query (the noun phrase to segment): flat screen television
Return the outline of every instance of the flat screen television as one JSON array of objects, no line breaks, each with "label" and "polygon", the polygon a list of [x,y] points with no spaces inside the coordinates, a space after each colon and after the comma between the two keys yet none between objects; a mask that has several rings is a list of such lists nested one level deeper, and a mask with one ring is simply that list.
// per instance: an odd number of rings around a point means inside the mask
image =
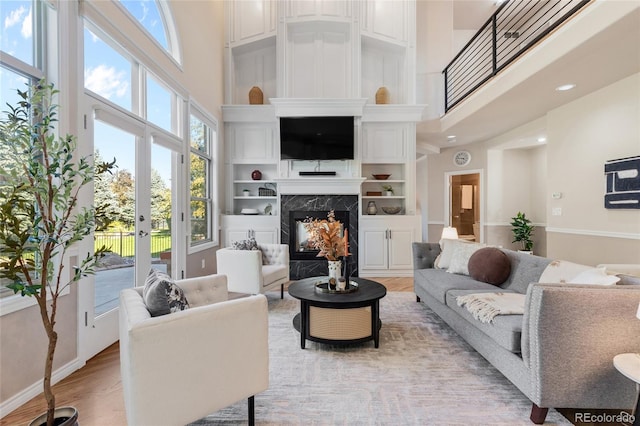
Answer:
[{"label": "flat screen television", "polygon": [[281,159],[290,160],[337,160],[354,159],[354,116],[340,116],[324,117],[280,117],[280,147]]}]

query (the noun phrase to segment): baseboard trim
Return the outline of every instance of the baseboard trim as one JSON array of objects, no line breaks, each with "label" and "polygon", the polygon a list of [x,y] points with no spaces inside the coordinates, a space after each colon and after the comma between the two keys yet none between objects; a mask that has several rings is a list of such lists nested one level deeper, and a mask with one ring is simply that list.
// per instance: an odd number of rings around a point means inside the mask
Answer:
[{"label": "baseboard trim", "polygon": [[[39,379],[39,381],[26,388],[22,391],[8,399],[0,404],[0,418],[3,418],[15,410],[43,392],[43,381]],[[52,383],[55,384],[57,383],[79,369],[83,366],[78,357],[53,372],[52,377]]]}]

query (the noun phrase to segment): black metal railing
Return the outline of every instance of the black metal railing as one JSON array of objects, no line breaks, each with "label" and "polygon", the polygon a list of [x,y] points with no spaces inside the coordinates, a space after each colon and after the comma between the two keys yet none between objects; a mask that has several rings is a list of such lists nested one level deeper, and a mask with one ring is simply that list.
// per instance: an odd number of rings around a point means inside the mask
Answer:
[{"label": "black metal railing", "polygon": [[492,16],[447,66],[443,72],[445,84],[445,111],[447,112],[508,65],[592,0],[539,0],[535,1],[519,0],[506,0]]}]

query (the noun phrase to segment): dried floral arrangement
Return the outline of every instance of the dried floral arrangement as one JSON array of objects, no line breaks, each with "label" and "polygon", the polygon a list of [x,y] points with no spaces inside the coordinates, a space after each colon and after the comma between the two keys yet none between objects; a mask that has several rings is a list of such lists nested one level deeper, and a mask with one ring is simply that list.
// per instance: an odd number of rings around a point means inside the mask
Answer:
[{"label": "dried floral arrangement", "polygon": [[341,222],[335,219],[335,214],[332,209],[328,214],[328,219],[314,219],[308,218],[304,221],[303,225],[308,234],[308,240],[312,248],[320,251],[317,256],[326,258],[330,261],[335,261],[342,257],[349,256],[348,247],[348,230],[344,229],[344,236],[340,236],[341,226]]}]

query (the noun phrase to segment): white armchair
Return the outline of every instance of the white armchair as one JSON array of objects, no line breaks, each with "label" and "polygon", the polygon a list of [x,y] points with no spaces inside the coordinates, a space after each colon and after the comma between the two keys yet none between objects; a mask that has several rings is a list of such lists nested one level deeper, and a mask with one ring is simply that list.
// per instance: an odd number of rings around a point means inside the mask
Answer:
[{"label": "white armchair", "polygon": [[280,287],[281,297],[283,299],[284,286],[289,280],[289,246],[285,244],[258,244],[259,250],[237,250],[230,248],[222,248],[216,252],[217,266],[217,273],[227,275],[229,291],[253,294],[257,294]]},{"label": "white armchair", "polygon": [[137,426],[182,425],[192,422],[243,399],[248,398],[250,425],[254,422],[254,395],[267,389],[269,380],[268,329],[267,301],[264,295],[255,295],[228,300],[227,279],[221,274],[176,281],[190,304],[190,309],[162,316],[151,317],[142,298],[142,288],[127,289],[120,292],[120,356],[123,390],[128,425]]}]

